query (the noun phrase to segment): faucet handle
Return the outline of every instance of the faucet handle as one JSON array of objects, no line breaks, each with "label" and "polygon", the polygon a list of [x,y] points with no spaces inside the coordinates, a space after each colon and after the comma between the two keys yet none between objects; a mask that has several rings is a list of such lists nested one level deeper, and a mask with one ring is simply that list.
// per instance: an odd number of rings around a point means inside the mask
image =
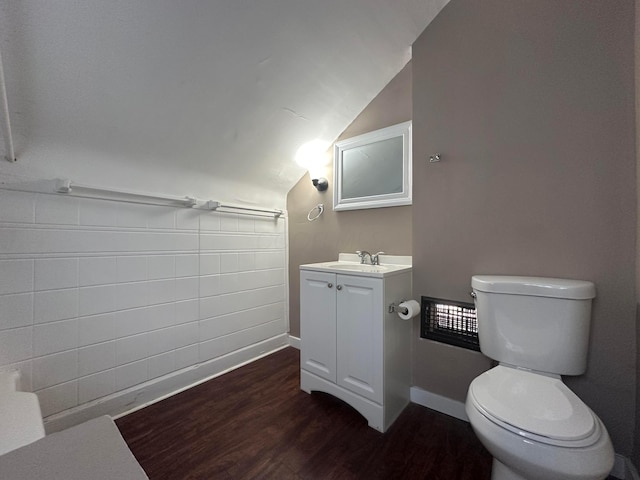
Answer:
[{"label": "faucet handle", "polygon": [[373,265],[379,265],[379,255],[384,254],[386,253],[382,251],[381,251],[379,252],[378,252],[374,255],[371,256],[371,260]]},{"label": "faucet handle", "polygon": [[360,263],[363,264],[365,263],[366,257],[368,254],[371,260],[372,260],[371,254],[367,251],[361,251],[359,250],[355,252],[357,253],[357,254],[360,258]]}]

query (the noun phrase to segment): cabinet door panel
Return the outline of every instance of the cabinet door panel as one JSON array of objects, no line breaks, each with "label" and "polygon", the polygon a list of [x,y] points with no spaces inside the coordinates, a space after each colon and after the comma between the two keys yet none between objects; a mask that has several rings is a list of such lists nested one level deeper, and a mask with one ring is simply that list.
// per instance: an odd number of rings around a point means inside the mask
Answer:
[{"label": "cabinet door panel", "polygon": [[383,328],[382,284],[381,280],[353,276],[337,275],[337,285],[342,287],[337,293],[337,331],[338,385],[379,403],[383,402],[383,344],[382,340]]},{"label": "cabinet door panel", "polygon": [[335,287],[336,275],[326,273],[301,270],[300,301],[301,308],[300,317],[301,337],[300,342],[301,368],[336,383],[336,291]]}]

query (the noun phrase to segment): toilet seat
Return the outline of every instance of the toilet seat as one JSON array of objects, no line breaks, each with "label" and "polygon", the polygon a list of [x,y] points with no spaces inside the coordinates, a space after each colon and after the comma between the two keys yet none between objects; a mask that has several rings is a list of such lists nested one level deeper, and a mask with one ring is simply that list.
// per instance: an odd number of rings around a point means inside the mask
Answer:
[{"label": "toilet seat", "polygon": [[559,378],[501,365],[482,374],[473,381],[469,388],[470,398],[477,409],[492,422],[512,432],[535,441],[552,445],[568,447],[581,447],[591,445],[598,440],[601,434],[600,426],[593,413]]}]

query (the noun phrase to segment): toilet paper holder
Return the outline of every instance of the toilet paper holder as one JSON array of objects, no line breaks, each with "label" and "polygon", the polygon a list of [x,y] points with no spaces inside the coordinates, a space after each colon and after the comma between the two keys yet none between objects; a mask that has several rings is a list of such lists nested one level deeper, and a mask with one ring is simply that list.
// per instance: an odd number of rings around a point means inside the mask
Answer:
[{"label": "toilet paper holder", "polygon": [[408,312],[408,308],[404,307],[402,307],[399,305],[407,300],[403,299],[397,304],[395,302],[390,304],[388,308],[388,312],[391,313],[401,313],[406,315]]}]

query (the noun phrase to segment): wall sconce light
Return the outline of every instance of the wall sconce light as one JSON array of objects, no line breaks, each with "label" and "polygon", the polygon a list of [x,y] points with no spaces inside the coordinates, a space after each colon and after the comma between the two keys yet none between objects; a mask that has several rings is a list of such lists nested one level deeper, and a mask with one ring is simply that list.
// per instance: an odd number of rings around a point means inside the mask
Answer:
[{"label": "wall sconce light", "polygon": [[329,159],[327,151],[331,143],[317,139],[302,145],[296,152],[296,162],[301,166],[307,169],[314,186],[318,191],[327,191],[329,183],[326,176],[326,169]]}]

